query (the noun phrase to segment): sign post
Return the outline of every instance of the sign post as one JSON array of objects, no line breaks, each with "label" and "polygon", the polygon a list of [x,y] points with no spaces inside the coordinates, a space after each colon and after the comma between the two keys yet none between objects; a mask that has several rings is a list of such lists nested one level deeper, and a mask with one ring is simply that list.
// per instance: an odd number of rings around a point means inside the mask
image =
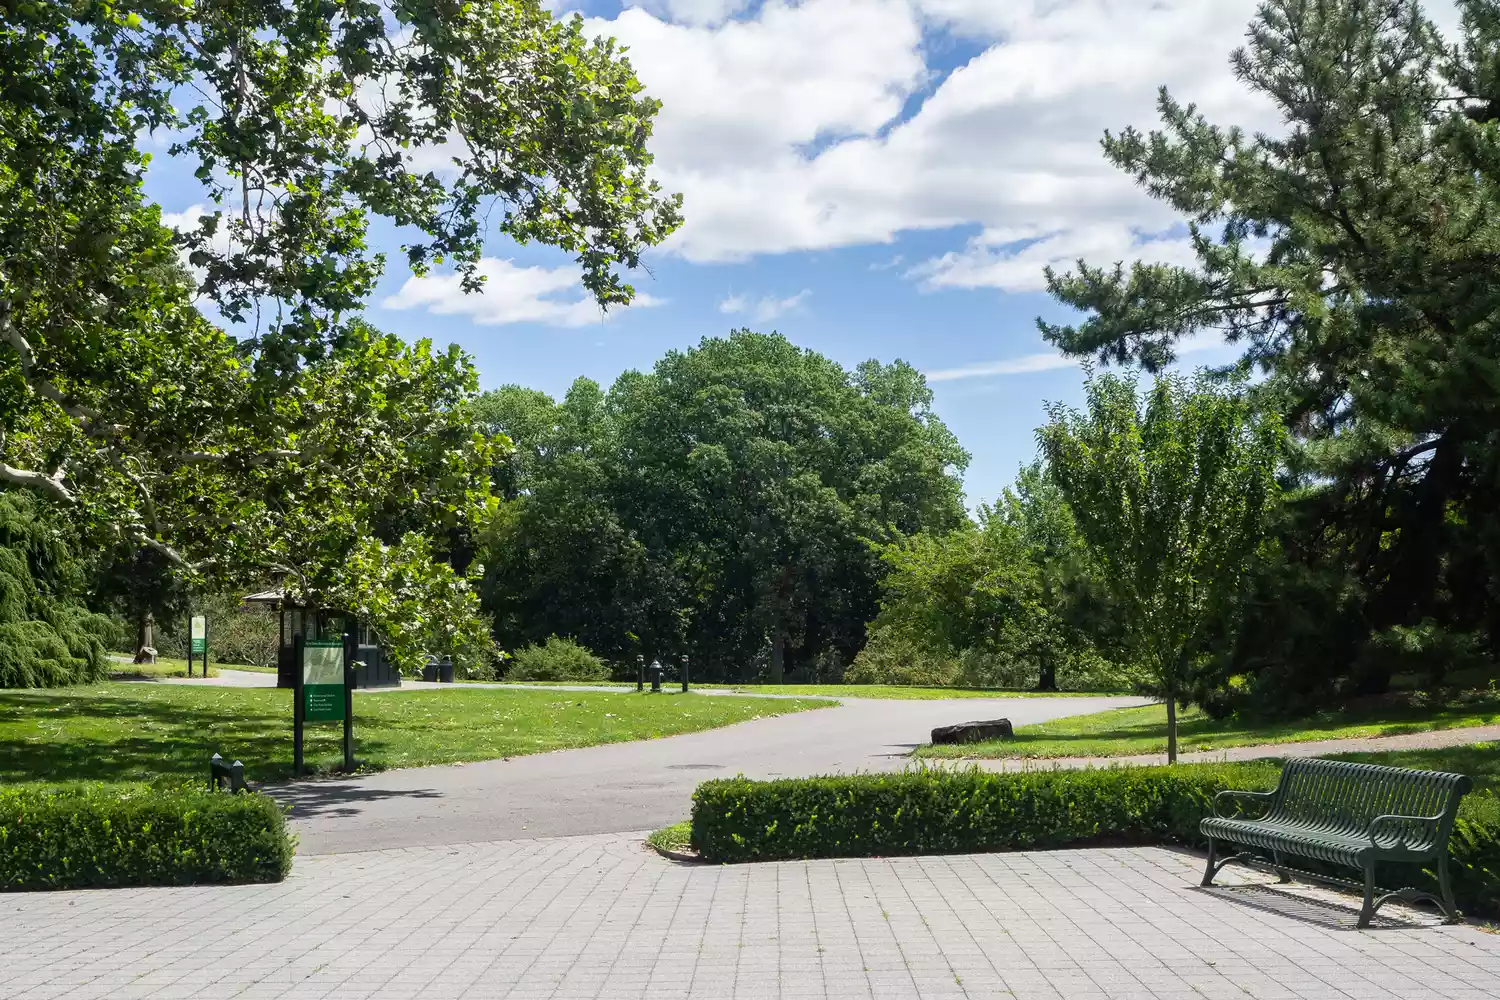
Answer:
[{"label": "sign post", "polygon": [[207,678],[208,662],[207,631],[207,623],[206,616],[196,615],[190,617],[190,644],[187,662],[187,676],[192,678],[192,666],[195,655],[202,654],[202,677]]},{"label": "sign post", "polygon": [[296,641],[297,676],[294,697],[294,774],[300,777],[304,769],[304,728],[308,722],[344,722],[345,769],[353,769],[352,710],[345,639],[305,639],[299,636]]}]

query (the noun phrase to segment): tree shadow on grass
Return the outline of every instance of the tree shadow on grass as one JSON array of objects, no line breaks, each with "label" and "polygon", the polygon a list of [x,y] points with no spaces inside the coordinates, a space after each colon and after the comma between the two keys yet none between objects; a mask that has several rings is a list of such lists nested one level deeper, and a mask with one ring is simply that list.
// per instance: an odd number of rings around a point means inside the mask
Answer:
[{"label": "tree shadow on grass", "polygon": [[[242,760],[249,780],[260,783],[291,778],[293,749],[291,694],[273,689],[249,689],[215,697],[207,703],[202,695],[182,695],[153,687],[149,696],[90,689],[0,693],[0,781],[151,781],[165,779],[208,779],[209,760],[215,752],[227,760]],[[336,726],[308,726],[305,756],[316,769],[320,761],[340,757],[340,729]],[[378,757],[387,747],[384,740],[367,736],[360,744],[361,753]]]}]

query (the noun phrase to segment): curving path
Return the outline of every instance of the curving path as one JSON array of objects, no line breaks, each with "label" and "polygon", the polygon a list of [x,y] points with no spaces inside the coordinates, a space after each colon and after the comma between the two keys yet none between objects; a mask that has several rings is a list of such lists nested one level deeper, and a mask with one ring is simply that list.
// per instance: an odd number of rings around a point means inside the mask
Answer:
[{"label": "curving path", "polygon": [[622,832],[656,828],[688,817],[693,788],[706,778],[739,774],[760,778],[901,769],[911,765],[906,753],[927,740],[934,726],[1005,716],[1018,725],[1145,703],[1145,699],[1124,697],[927,700],[844,699],[835,707],[764,719],[682,736],[466,764],[391,771],[347,779],[325,779],[265,789],[290,807],[302,854],[326,854],[402,847]]}]

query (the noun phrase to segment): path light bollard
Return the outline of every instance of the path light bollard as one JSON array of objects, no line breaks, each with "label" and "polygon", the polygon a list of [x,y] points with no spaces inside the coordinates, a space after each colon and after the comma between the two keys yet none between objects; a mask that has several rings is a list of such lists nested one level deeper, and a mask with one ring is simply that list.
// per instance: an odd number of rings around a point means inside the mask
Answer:
[{"label": "path light bollard", "polygon": [[689,659],[686,654],[682,654],[680,658],[681,664],[681,689],[683,693],[689,693]]},{"label": "path light bollard", "polygon": [[662,689],[661,685],[663,668],[659,661],[654,660],[649,668],[652,686],[652,693],[661,693]]},{"label": "path light bollard", "polygon": [[637,655],[636,658],[638,670],[638,684],[637,689],[639,694],[644,691],[645,674],[646,670],[643,655]]},{"label": "path light bollard", "polygon": [[236,760],[231,764],[225,764],[220,754],[216,753],[211,757],[209,789],[215,790],[227,787],[230,792],[250,791],[244,779],[244,768],[242,762]]}]

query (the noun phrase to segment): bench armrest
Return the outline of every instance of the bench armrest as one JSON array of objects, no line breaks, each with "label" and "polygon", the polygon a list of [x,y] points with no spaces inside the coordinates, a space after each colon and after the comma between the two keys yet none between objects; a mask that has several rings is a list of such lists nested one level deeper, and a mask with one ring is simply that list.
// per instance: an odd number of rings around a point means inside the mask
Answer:
[{"label": "bench armrest", "polygon": [[1220,810],[1220,801],[1227,797],[1257,800],[1269,802],[1276,794],[1276,790],[1262,792],[1238,790],[1223,790],[1216,794],[1213,801],[1213,814],[1217,817],[1222,817]]},{"label": "bench armrest", "polygon": [[[1445,816],[1416,816],[1390,814],[1378,816],[1370,822],[1368,832],[1372,845],[1379,849],[1406,848],[1409,840],[1408,833],[1413,832],[1411,827],[1421,827],[1428,836],[1435,836],[1440,822]],[[1383,826],[1395,826],[1394,835],[1382,844],[1380,831]]]}]

